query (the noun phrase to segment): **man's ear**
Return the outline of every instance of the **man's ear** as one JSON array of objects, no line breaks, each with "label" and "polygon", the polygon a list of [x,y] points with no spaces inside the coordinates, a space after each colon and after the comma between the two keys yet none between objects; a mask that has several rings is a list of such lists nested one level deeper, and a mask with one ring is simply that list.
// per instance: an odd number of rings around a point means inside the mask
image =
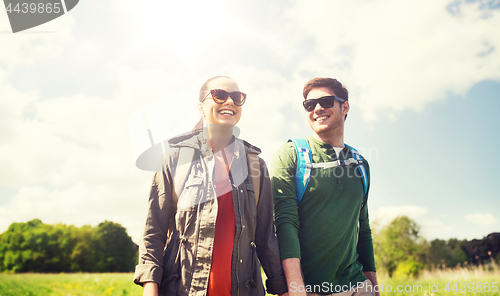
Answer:
[{"label": "man's ear", "polygon": [[342,113],[344,116],[344,121],[347,117],[347,115],[350,109],[350,106],[348,101],[345,101],[342,105]]},{"label": "man's ear", "polygon": [[346,116],[349,110],[350,110],[350,106],[348,101],[345,101],[342,105],[342,111]]}]

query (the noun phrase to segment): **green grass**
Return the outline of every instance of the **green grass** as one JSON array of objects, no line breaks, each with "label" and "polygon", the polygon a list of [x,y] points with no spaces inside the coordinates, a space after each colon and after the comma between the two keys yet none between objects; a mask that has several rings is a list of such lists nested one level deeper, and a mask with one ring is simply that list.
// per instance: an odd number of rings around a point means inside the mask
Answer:
[{"label": "green grass", "polygon": [[[414,296],[418,295],[422,296],[455,295],[475,295],[479,296],[496,295],[500,295],[500,269],[495,265],[488,267],[451,268],[440,270],[428,271],[424,271],[418,279],[396,279],[383,276],[379,276],[379,286],[384,285],[384,291],[383,295],[403,295]],[[389,284],[392,290],[391,292],[386,292]],[[485,284],[487,284],[489,291],[485,291]],[[496,285],[496,293],[493,285]],[[398,287],[402,292],[397,291]]]},{"label": "green grass", "polygon": [[[380,287],[383,283],[383,295],[446,295],[500,295],[500,279],[497,277],[490,276],[492,277],[480,278],[474,278],[459,280],[428,280],[416,279],[406,280],[386,279],[379,282]],[[484,287],[485,283],[489,283],[489,292],[484,292]],[[497,292],[493,292],[492,286],[492,282],[496,282]],[[401,292],[396,291],[398,288]],[[388,292],[389,289],[393,291]]]},{"label": "green grass", "polygon": [[[39,274],[29,273],[27,274],[0,274],[0,296],[64,296],[93,296],[97,295],[108,296],[123,296],[142,295],[142,288],[132,283],[133,273],[85,273],[63,274]],[[396,279],[379,274],[379,285],[384,287],[382,295],[428,296],[449,295],[466,295],[489,296],[500,295],[500,269],[496,266],[492,270],[481,267],[448,269],[431,271],[426,271],[417,279]],[[499,291],[493,292],[492,282],[496,282]],[[490,291],[485,293],[484,288],[484,283],[489,283]],[[480,293],[477,285],[479,281],[483,288]],[[444,291],[447,283],[450,291]],[[386,291],[390,285],[392,292]],[[455,292],[453,288],[455,283],[457,283]],[[474,287],[470,293],[472,285],[468,283],[473,283]],[[398,286],[401,292],[397,292]],[[462,281],[466,285],[461,285]]]},{"label": "green grass", "polygon": [[46,295],[55,296],[93,296],[97,295],[108,296],[123,296],[142,295],[142,287],[135,285],[132,281],[133,277],[133,273],[84,273],[62,274],[29,274],[0,274],[0,296],[42,296]]}]

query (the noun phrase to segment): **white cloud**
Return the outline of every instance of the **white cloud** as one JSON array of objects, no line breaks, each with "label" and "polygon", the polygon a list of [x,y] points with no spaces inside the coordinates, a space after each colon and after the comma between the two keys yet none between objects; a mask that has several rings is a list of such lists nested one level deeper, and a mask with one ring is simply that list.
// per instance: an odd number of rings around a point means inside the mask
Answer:
[{"label": "white cloud", "polygon": [[[401,206],[382,206],[370,212],[370,218],[373,230],[378,231],[384,228],[396,217],[404,215],[415,221],[420,228],[420,236],[429,241],[437,238],[442,239],[456,238],[461,239],[477,239],[497,230],[495,227],[496,220],[492,214],[482,214],[480,213],[465,215],[465,220],[470,222],[461,223],[453,217],[441,214],[437,217],[430,214],[428,208],[414,205],[405,205]],[[478,225],[482,227],[479,231]]]},{"label": "white cloud", "polygon": [[[213,42],[210,37],[216,34],[222,34],[227,35],[235,33],[239,34],[251,32],[251,28],[246,27],[240,20],[240,17],[231,13],[226,5],[220,1],[214,1],[210,2],[202,1],[191,2],[175,1],[153,1],[148,5],[144,5],[139,1],[130,3],[135,11],[135,14],[139,16],[139,21],[142,26],[144,31],[140,39],[139,43],[160,42],[168,43],[175,39],[176,43],[175,49],[189,62],[194,60],[199,50],[200,45]],[[223,41],[219,46],[225,46]],[[186,14],[189,14],[189,19],[186,18]],[[151,9],[154,5],[155,9]],[[168,17],[165,16],[167,12]],[[160,36],[164,38],[157,38]]]},{"label": "white cloud", "polygon": [[435,238],[439,238],[441,239],[449,237],[459,237],[460,232],[455,225],[451,225],[448,223],[443,222],[443,220],[447,222],[446,218],[440,217],[442,218],[419,219],[419,223],[422,227],[420,234],[426,239],[431,240]]},{"label": "white cloud", "polygon": [[[302,88],[305,82],[315,76],[331,76],[339,78],[350,89],[352,105],[363,110],[365,118],[372,119],[378,114],[393,115],[406,109],[420,110],[430,102],[444,98],[449,93],[463,94],[476,82],[486,79],[500,80],[500,36],[491,28],[500,27],[500,11],[491,11],[488,18],[473,4],[462,4],[460,13],[454,16],[446,11],[447,1],[441,0],[425,3],[390,0],[348,1],[296,1],[291,5],[270,4],[276,18],[263,19],[262,27],[269,29],[258,36],[244,22],[232,26],[225,15],[239,15],[226,6],[214,17],[225,21],[198,30],[192,25],[183,36],[181,30],[162,33],[166,26],[157,15],[151,22],[136,23],[138,19],[145,21],[135,8],[136,1],[128,1],[130,18],[126,18],[125,30],[115,31],[88,17],[92,7],[83,5],[75,9],[88,12],[85,19],[78,19],[78,32],[72,32],[75,23],[71,13],[36,29],[57,32],[49,34],[3,34],[0,40],[0,141],[0,185],[20,189],[7,205],[0,206],[0,232],[12,222],[40,218],[46,223],[59,222],[81,224],[100,222],[105,219],[122,223],[134,237],[142,225],[151,174],[135,168],[129,140],[128,120],[133,111],[164,95],[193,85],[198,88],[204,80],[215,75],[230,75],[249,96],[239,127],[243,137],[264,150],[263,157],[269,162],[277,147],[289,137],[307,135],[310,131],[300,104]],[[48,59],[55,60],[63,52],[76,69],[61,69],[77,71],[79,66],[109,79],[111,96],[72,94],[46,98],[42,84],[29,91],[16,88],[9,80],[15,71]],[[422,218],[429,210],[424,207],[408,205],[378,208],[371,217],[386,224],[399,215],[408,215],[411,219]],[[172,121],[185,122],[184,107],[174,105],[179,111],[172,115]],[[181,5],[177,17],[185,20],[189,7]],[[53,74],[44,66],[38,69],[40,77]],[[136,26],[151,32],[143,36],[132,30]],[[200,59],[195,66],[183,61],[193,56]],[[118,3],[104,3],[107,12],[113,10]],[[223,54],[242,50],[239,55],[228,57]],[[192,107],[196,109],[197,97],[192,97]],[[207,14],[198,9],[195,18]],[[250,50],[243,47],[253,43],[258,44]],[[430,225],[438,225],[441,220],[429,221]],[[75,17],[85,15],[74,10]],[[189,129],[195,122],[186,122]],[[109,23],[123,24],[113,19]]]},{"label": "white cloud", "polygon": [[465,219],[468,221],[472,222],[477,225],[486,227],[489,226],[493,226],[497,221],[493,215],[494,214],[488,213],[476,213],[472,214],[469,214],[465,215]]},{"label": "white cloud", "polygon": [[0,42],[0,48],[2,48],[2,53],[0,56],[0,66],[4,67],[11,70],[20,66],[27,66],[44,59],[52,59],[60,55],[66,45],[70,43],[72,39],[72,32],[74,24],[74,18],[70,15],[66,14],[54,20],[31,29],[13,34],[8,33],[11,29],[6,13],[1,13],[5,18],[0,21],[0,31],[2,31]]},{"label": "white cloud", "polygon": [[[286,138],[282,138],[282,135],[297,136],[296,132],[301,128],[307,129],[309,134],[306,117],[301,104],[302,81],[298,81],[294,79],[289,79],[277,72],[267,69],[262,69],[251,66],[245,66],[233,67],[229,66],[222,70],[222,71],[237,81],[242,91],[247,93],[248,97],[243,109],[243,114],[238,125],[241,131],[241,137],[257,147],[261,148],[263,152],[260,156],[266,160],[269,165],[275,149],[286,141]],[[291,116],[294,120],[288,120]]]},{"label": "white cloud", "polygon": [[104,220],[108,220],[120,223],[128,229],[131,236],[137,241],[146,214],[147,196],[151,175],[144,172],[137,171],[117,180],[101,180],[107,184],[75,180],[73,184],[56,189],[40,186],[25,186],[12,198],[8,204],[0,207],[0,232],[4,231],[12,222],[25,222],[36,218],[41,219],[44,223],[53,224],[61,222],[67,224],[73,224],[79,226],[86,224],[96,225]]},{"label": "white cloud", "polygon": [[[157,95],[164,93],[166,89],[178,87],[179,81],[163,72],[153,71],[135,71],[131,69],[119,68],[115,77],[118,87],[113,97],[107,98],[75,94],[58,98],[40,99],[37,91],[26,93],[20,92],[5,81],[0,81],[0,107],[2,132],[0,136],[2,143],[0,147],[0,185],[12,188],[18,188],[19,192],[0,207],[0,232],[7,228],[9,224],[15,221],[25,221],[40,217],[45,223],[96,224],[106,219],[121,223],[129,229],[129,234],[137,240],[146,210],[147,199],[152,173],[138,170],[135,166],[129,140],[128,119],[134,109]],[[178,120],[182,121],[182,109],[174,113]],[[198,101],[193,97],[193,109]]]},{"label": "white cloud", "polygon": [[460,4],[461,13],[455,16],[448,12],[446,8],[450,1],[441,0],[424,3],[392,0],[366,1],[360,0],[347,2],[329,1],[296,1],[295,7],[286,13],[281,25],[294,34],[287,35],[292,38],[285,45],[276,43],[274,47],[277,54],[287,49],[284,59],[292,56],[291,52],[297,53],[303,48],[301,44],[306,43],[310,50],[297,61],[297,73],[304,73],[309,76],[329,76],[337,77],[348,86],[351,92],[352,103],[362,108],[365,119],[374,119],[379,114],[395,114],[406,109],[421,110],[429,102],[444,99],[448,93],[463,95],[476,83],[486,79],[499,80],[500,52],[500,37],[493,28],[500,27],[500,10],[488,11],[489,17],[484,18],[484,11],[478,10],[477,4]]},{"label": "white cloud", "polygon": [[371,211],[371,215],[370,219],[376,223],[378,227],[383,227],[391,222],[396,217],[405,215],[414,220],[421,217],[426,214],[429,210],[424,207],[413,205],[404,205],[402,206],[384,206],[378,207],[375,211]]}]

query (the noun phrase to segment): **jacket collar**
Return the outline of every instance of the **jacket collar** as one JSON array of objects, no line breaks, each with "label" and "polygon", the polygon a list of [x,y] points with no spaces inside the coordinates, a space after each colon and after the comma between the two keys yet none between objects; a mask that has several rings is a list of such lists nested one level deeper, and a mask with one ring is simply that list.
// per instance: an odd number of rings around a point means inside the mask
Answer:
[{"label": "jacket collar", "polygon": [[[208,133],[206,128],[194,132],[178,136],[171,139],[168,142],[171,148],[175,148],[188,147],[198,150],[202,153],[203,157],[207,157],[213,155],[213,151],[212,150],[209,143]],[[233,136],[233,141],[230,145],[234,145],[234,155],[237,160],[241,154],[255,154],[257,155],[261,153],[261,150],[257,147],[241,139],[237,138]]]}]

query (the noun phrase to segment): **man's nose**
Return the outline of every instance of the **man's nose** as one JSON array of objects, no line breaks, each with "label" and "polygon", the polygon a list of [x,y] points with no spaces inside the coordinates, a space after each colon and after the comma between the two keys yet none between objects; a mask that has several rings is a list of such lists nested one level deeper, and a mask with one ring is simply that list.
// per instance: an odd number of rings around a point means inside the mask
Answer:
[{"label": "man's nose", "polygon": [[314,112],[316,112],[324,109],[319,102],[315,105]]}]

